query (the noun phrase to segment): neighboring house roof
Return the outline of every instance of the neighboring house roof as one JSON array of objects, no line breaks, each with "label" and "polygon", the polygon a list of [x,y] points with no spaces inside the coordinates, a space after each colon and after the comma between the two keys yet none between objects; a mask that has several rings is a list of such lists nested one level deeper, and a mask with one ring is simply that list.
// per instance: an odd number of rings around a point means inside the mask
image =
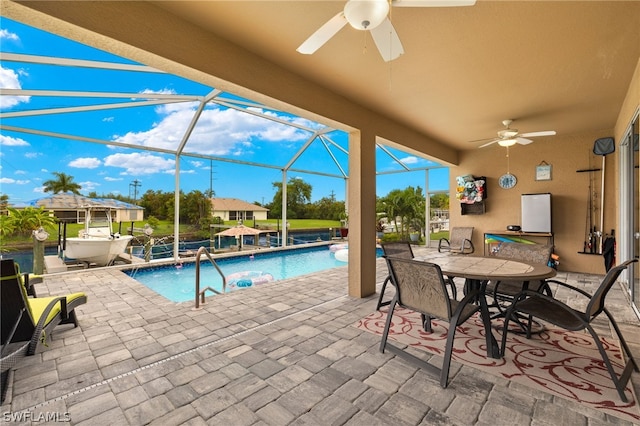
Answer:
[{"label": "neighboring house roof", "polygon": [[18,208],[33,207],[38,207],[42,206],[48,209],[56,210],[83,209],[87,207],[109,207],[114,209],[127,210],[144,210],[139,206],[114,199],[102,198],[92,198],[67,192],[64,193],[59,193],[49,196],[14,205],[12,207]]},{"label": "neighboring house roof", "polygon": [[213,211],[269,211],[269,209],[250,203],[244,201],[239,199],[233,198],[211,198],[212,208]]}]

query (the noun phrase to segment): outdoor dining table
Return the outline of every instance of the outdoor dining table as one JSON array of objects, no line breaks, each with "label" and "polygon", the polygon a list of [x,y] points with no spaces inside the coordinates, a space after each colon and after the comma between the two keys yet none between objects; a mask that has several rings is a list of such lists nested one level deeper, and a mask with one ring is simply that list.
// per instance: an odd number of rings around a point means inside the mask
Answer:
[{"label": "outdoor dining table", "polygon": [[556,269],[544,265],[494,257],[459,255],[450,255],[418,256],[414,259],[438,264],[444,276],[465,278],[465,289],[480,288],[478,302],[481,308],[480,312],[486,336],[487,356],[493,358],[500,358],[500,350],[491,328],[490,314],[486,299],[485,290],[489,281],[522,281],[526,287],[529,281],[542,280],[556,276]]}]

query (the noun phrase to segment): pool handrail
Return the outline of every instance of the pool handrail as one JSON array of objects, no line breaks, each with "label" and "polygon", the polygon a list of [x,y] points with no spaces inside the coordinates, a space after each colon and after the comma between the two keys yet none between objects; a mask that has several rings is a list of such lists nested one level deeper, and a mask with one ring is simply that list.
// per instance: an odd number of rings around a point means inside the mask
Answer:
[{"label": "pool handrail", "polygon": [[[200,309],[200,304],[205,304],[205,292],[209,290],[217,294],[222,294],[226,292],[226,278],[222,271],[206,248],[201,246],[196,253],[195,285],[195,310]],[[204,253],[211,263],[216,269],[222,278],[222,292],[208,286],[200,291],[200,258]]]}]

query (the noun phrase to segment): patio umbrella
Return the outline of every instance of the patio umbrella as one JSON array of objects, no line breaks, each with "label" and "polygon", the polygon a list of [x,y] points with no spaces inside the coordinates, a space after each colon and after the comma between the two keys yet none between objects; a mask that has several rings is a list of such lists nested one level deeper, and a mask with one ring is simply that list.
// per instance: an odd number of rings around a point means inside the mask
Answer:
[{"label": "patio umbrella", "polygon": [[226,229],[223,231],[216,233],[216,235],[221,236],[232,236],[240,239],[240,250],[242,247],[242,236],[247,235],[259,235],[262,231],[243,225],[238,225],[231,228]]}]

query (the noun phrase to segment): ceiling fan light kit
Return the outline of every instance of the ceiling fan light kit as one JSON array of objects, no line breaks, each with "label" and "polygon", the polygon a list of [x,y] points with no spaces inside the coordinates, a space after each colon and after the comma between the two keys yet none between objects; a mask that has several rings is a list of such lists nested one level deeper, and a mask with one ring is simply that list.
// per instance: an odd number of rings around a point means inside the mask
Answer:
[{"label": "ceiling fan light kit", "polygon": [[499,140],[498,143],[500,146],[507,147],[515,145],[517,143],[517,139],[506,139],[502,140]]},{"label": "ceiling fan light kit", "polygon": [[388,14],[389,10],[389,4],[387,0],[352,0],[347,2],[344,8],[344,15],[348,23],[354,28],[358,30],[371,30],[379,26],[384,21]]}]

